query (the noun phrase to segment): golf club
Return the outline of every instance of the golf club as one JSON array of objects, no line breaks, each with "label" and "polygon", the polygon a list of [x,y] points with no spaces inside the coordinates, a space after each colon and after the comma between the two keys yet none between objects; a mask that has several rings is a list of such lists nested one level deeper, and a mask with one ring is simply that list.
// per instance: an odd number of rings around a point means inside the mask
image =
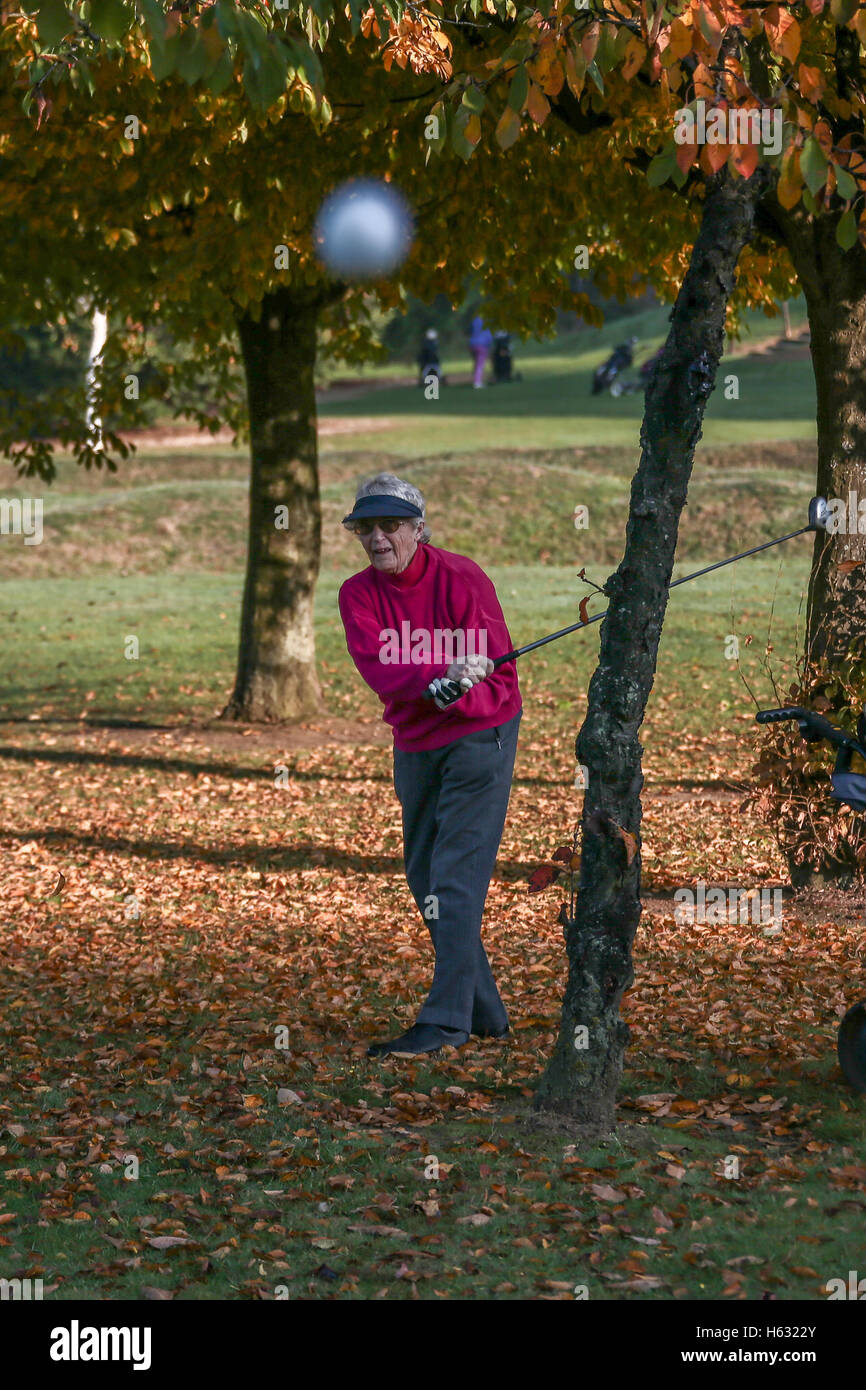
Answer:
[{"label": "golf club", "polygon": [[[826,498],[817,495],[811,499],[809,506],[809,521],[807,525],[794,532],[756,546],[723,560],[707,566],[672,582],[669,589],[692,581],[702,576],[810,532],[825,531],[830,517],[830,509]],[[493,659],[494,669],[529,652],[599,621],[608,613],[606,609],[583,621],[578,622]],[[424,697],[436,699],[441,707],[446,707],[461,698],[472,686],[439,677],[427,689]]]}]

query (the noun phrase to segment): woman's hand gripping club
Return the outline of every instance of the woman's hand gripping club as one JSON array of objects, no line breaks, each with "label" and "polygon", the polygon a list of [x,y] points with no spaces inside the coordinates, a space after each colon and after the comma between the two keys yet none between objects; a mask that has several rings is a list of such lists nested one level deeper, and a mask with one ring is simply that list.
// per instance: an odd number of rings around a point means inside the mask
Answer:
[{"label": "woman's hand gripping club", "polygon": [[488,658],[478,655],[450,663],[444,677],[434,679],[427,688],[437,707],[444,710],[461,698],[467,691],[491,674],[494,669],[494,663]]}]

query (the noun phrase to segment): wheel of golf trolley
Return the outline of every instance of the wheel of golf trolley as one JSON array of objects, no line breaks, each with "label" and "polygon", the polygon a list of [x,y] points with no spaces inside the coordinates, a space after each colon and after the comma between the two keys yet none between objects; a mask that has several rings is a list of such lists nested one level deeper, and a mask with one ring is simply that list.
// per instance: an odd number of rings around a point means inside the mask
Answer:
[{"label": "wheel of golf trolley", "polygon": [[610,394],[615,397],[622,396],[624,388],[622,382],[614,381],[610,387]]},{"label": "wheel of golf trolley", "polygon": [[866,1092],[866,1000],[861,1000],[848,1010],[839,1028],[837,1038],[837,1049],[839,1062],[846,1079],[853,1088],[859,1092]]}]

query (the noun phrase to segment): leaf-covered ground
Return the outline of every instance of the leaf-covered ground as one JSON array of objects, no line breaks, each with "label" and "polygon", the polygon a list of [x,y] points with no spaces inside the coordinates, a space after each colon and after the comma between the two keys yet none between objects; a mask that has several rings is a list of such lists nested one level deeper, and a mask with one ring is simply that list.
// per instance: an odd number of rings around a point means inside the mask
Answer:
[{"label": "leaf-covered ground", "polygon": [[[512,1035],[421,1062],[366,1060],[366,1045],[411,1022],[429,984],[432,953],[405,886],[387,733],[348,659],[335,608],[336,585],[361,562],[339,523],[357,477],[390,464],[426,490],[436,543],[468,553],[492,573],[516,642],[576,621],[581,566],[600,583],[620,555],[641,402],[590,399],[588,373],[620,333],[616,325],[527,357],[524,384],[508,395],[470,391],[418,431],[416,394],[380,391],[353,405],[366,418],[401,411],[404,429],[355,435],[353,449],[323,439],[324,554],[317,606],[317,649],[328,712],[306,727],[252,730],[213,722],[231,687],[243,573],[247,484],[244,454],[217,448],[144,453],[111,478],[80,474],[67,462],[45,497],[45,543],[26,547],[4,538],[0,662],[0,1278],[42,1277],[47,1298],[246,1298],[826,1298],[826,1280],[866,1269],[866,1100],[846,1087],[835,1060],[835,1030],[845,1007],[866,994],[863,897],[786,898],[782,932],[757,924],[677,925],[672,894],[697,882],[759,890],[785,882],[771,833],[742,808],[754,759],[754,704],[784,690],[797,648],[810,549],[805,539],[679,590],[671,600],[645,729],[644,912],[626,1011],[632,1030],[615,1139],[591,1148],[531,1115],[532,1088],[553,1045],[564,969],[558,886],[530,897],[529,874],[570,836],[578,811],[573,746],[595,660],[598,627],[528,657],[520,672],[525,708],[511,808],[488,904],[484,937],[511,1016]],[[741,362],[749,409],[716,398],[679,543],[688,569],[802,525],[814,477],[814,414],[800,364]],[[575,504],[590,504],[590,529],[574,531]],[[33,493],[6,469],[4,496]],[[139,660],[125,659],[128,635],[139,637]]]},{"label": "leaf-covered ground", "polygon": [[1,817],[4,852],[3,1099],[0,1115],[0,1273],[41,1278],[54,1298],[373,1297],[734,1297],[825,1298],[824,1283],[862,1262],[865,1181],[863,1103],[846,1088],[834,1060],[834,1026],[861,981],[866,929],[861,911],[832,922],[787,911],[780,936],[759,925],[677,926],[663,896],[682,881],[778,883],[779,866],[763,829],[741,818],[731,836],[732,802],[713,789],[737,757],[683,737],[679,768],[649,756],[645,833],[652,909],[642,920],[626,1013],[633,1032],[616,1141],[586,1151],[565,1132],[532,1127],[530,1091],[554,1039],[564,960],[555,889],[530,897],[525,880],[567,828],[577,802],[559,735],[536,730],[522,738],[509,820],[487,910],[487,946],[512,1018],[511,1040],[479,1042],[435,1060],[368,1062],[367,1043],[411,1021],[430,979],[430,950],[404,884],[389,755],[376,725],[338,723],[292,734],[237,730],[121,731],[5,725]]}]

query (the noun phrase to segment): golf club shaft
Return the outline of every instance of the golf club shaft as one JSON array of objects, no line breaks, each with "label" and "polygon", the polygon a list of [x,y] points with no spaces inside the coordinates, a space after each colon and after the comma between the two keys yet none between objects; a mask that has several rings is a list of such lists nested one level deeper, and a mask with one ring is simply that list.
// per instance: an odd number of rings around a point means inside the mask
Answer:
[{"label": "golf club shaft", "polygon": [[[759,545],[741,553],[710,565],[674,581],[669,586],[669,590],[738,561],[802,535],[815,529],[811,524],[784,536]],[[605,609],[586,620],[574,624],[494,659],[492,664],[495,668],[528,652],[601,620],[609,610]]]}]

